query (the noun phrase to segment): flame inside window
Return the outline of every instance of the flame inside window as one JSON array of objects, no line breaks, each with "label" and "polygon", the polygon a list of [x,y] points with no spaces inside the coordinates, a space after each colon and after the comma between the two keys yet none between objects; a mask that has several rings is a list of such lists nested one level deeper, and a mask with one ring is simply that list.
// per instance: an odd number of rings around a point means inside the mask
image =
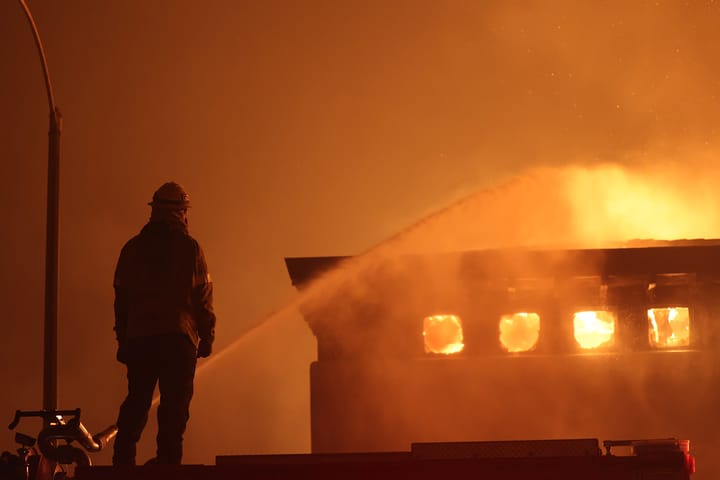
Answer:
[{"label": "flame inside window", "polygon": [[576,312],[574,315],[574,337],[579,346],[583,349],[591,349],[608,346],[612,344],[614,339],[616,319],[614,313],[604,310],[599,310],[595,311],[588,311]]},{"label": "flame inside window", "polygon": [[462,323],[460,317],[453,315],[432,315],[424,318],[423,334],[424,338],[425,352],[428,353],[445,354],[447,355],[460,352],[464,349]]},{"label": "flame inside window", "polygon": [[685,307],[668,307],[666,308],[653,308],[648,310],[649,339],[651,346],[658,348],[669,348],[685,346],[689,345],[690,336],[689,332],[690,322],[690,317],[689,308]]},{"label": "flame inside window", "polygon": [[535,348],[539,337],[540,325],[540,316],[536,313],[519,312],[518,313],[503,315],[500,320],[499,327],[501,344],[506,351],[513,353],[529,351]]}]

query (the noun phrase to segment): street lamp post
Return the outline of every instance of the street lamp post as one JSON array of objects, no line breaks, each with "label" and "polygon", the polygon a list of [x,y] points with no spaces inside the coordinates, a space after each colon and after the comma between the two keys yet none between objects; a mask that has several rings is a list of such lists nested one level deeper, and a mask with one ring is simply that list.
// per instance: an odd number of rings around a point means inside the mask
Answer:
[{"label": "street lamp post", "polygon": [[58,242],[59,220],[59,183],[60,143],[62,124],[62,117],[55,103],[45,54],[37,27],[25,0],[19,0],[33,32],[36,44],[42,64],[50,112],[47,191],[46,250],[45,277],[44,353],[43,362],[43,408],[49,410],[57,408],[57,345],[58,321]]}]

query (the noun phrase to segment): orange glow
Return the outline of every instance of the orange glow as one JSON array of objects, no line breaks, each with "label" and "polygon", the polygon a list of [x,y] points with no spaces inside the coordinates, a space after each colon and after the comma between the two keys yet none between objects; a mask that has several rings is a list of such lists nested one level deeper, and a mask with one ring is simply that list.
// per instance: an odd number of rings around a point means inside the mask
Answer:
[{"label": "orange glow", "polygon": [[463,332],[461,318],[455,315],[432,315],[424,318],[423,336],[426,353],[444,354],[448,355],[462,351],[464,347],[463,340]]},{"label": "orange glow", "polygon": [[513,353],[529,351],[535,348],[539,337],[540,325],[540,316],[536,313],[519,312],[518,313],[503,315],[500,320],[499,326],[500,336],[500,343],[506,351]]},{"label": "orange glow", "polygon": [[690,334],[690,315],[688,307],[667,307],[665,308],[653,308],[648,310],[648,317],[649,337],[650,345],[657,348],[669,348],[685,346],[689,346]]},{"label": "orange glow", "polygon": [[[617,165],[609,165],[590,169],[577,168],[569,171],[568,191],[579,235],[591,243],[601,243],[607,241],[646,238],[664,239],[703,238],[715,238],[717,234],[717,212],[711,207],[717,203],[709,199],[715,196],[710,178],[697,178],[697,173],[688,168],[656,168],[652,170],[630,170]],[[693,188],[687,189],[688,184],[697,185],[697,191]]]},{"label": "orange glow", "polygon": [[574,337],[579,346],[584,349],[592,349],[611,345],[614,339],[616,318],[612,312],[601,310],[596,311],[588,311],[576,312],[574,315]]}]

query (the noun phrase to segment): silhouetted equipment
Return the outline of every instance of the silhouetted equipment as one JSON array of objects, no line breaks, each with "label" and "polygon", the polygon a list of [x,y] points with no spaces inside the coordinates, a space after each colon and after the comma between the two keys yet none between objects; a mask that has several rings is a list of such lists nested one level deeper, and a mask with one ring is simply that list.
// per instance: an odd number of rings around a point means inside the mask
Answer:
[{"label": "silhouetted equipment", "polygon": [[455,442],[599,436],[603,438],[652,438],[676,435],[692,439],[703,471],[720,473],[720,465],[711,466],[720,438],[705,425],[720,403],[720,322],[720,240],[637,242],[616,248],[552,250],[516,249],[390,256],[289,258],[285,260],[293,283],[304,294],[300,310],[317,339],[318,359],[311,366],[311,444],[314,453],[400,450],[414,442]]},{"label": "silhouetted equipment", "polygon": [[[107,446],[117,432],[117,428],[113,425],[94,435],[89,432],[80,420],[81,409],[71,410],[45,410],[25,411],[17,410],[13,419],[7,428],[14,430],[22,418],[35,417],[42,419],[45,426],[38,435],[37,444],[44,458],[61,465],[91,465],[91,460],[87,453],[98,452]],[[35,445],[35,439],[25,434],[16,433],[15,439],[26,451]],[[76,447],[72,442],[77,442],[82,448]]]}]

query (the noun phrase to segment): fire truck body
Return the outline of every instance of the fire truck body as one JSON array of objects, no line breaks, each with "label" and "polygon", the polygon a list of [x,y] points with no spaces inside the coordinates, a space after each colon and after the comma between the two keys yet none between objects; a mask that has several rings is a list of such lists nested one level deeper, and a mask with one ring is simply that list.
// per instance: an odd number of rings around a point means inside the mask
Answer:
[{"label": "fire truck body", "polygon": [[371,478],[378,480],[405,478],[433,480],[450,476],[456,479],[497,480],[689,480],[694,470],[693,458],[685,451],[684,442],[673,439],[609,442],[630,447],[626,455],[614,455],[608,450],[602,455],[597,439],[565,439],[561,440],[485,442],[415,443],[410,452],[235,456],[218,457],[217,463],[219,467],[242,474],[243,478],[308,478],[320,480],[340,478],[364,480]]}]

